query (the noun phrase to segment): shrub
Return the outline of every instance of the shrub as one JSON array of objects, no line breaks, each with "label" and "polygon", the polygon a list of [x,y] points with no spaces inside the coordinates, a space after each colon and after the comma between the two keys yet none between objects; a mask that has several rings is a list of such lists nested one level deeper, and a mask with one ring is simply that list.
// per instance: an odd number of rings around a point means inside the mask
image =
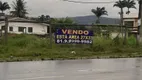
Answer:
[{"label": "shrub", "polygon": [[130,35],[132,36],[128,37],[127,42],[128,45],[132,46],[136,45],[136,37],[135,39],[134,35]]},{"label": "shrub", "polygon": [[8,49],[8,47],[1,45],[0,46],[0,54],[2,54],[7,53]]},{"label": "shrub", "polygon": [[119,37],[119,34],[112,40],[114,45],[117,46],[115,45],[119,46],[117,45],[122,45],[123,39]]},{"label": "shrub", "polygon": [[97,52],[100,51],[98,52],[105,51],[105,49],[103,45],[98,44],[94,46],[93,47],[93,51]]}]

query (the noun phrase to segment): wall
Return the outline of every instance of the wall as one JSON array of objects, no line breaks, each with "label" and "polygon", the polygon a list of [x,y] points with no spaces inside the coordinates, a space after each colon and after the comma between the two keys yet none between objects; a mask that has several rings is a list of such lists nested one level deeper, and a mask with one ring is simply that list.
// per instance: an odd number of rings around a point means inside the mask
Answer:
[{"label": "wall", "polygon": [[123,20],[123,24],[124,26],[124,22],[127,21],[134,21],[134,23],[133,27],[137,27],[138,25],[138,19],[125,19]]},{"label": "wall", "polygon": [[[11,33],[15,33],[20,34],[23,32],[18,32],[18,27],[26,27],[26,33],[29,34],[47,34],[47,26],[42,24],[36,23],[29,23],[15,22],[9,22],[9,27],[13,27],[13,31],[10,32],[8,27],[8,32]],[[33,29],[33,33],[29,33],[28,31],[28,27],[32,27]],[[3,26],[5,23],[1,23],[0,26]],[[1,30],[1,27],[0,28]]]}]

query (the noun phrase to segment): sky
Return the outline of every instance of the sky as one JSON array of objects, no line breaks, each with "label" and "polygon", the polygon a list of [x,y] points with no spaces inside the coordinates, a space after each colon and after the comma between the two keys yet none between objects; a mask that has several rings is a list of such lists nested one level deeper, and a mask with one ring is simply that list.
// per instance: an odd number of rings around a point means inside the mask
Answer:
[{"label": "sky", "polygon": [[[92,14],[91,9],[96,9],[96,7],[105,7],[108,12],[108,16],[104,16],[106,17],[117,18],[119,17],[118,13],[120,10],[119,8],[115,7],[113,7],[113,4],[115,3],[103,4],[87,4],[73,3],[61,0],[24,0],[27,2],[26,6],[29,14],[28,15],[28,16],[35,17],[39,16],[43,14],[44,15],[50,15],[52,17],[71,17],[82,16],[93,15],[93,12]],[[116,0],[73,0],[71,1],[76,1],[95,2],[100,1],[98,2],[102,1],[101,2],[118,1]],[[137,9],[130,9],[132,14],[137,15],[138,11],[138,4],[136,5]],[[2,0],[0,1],[7,2],[11,5],[10,6],[12,5],[12,1],[16,1],[14,0]],[[126,13],[127,8],[125,8],[124,10]],[[8,10],[7,12],[9,12]],[[137,0],[136,1],[137,3]]]}]

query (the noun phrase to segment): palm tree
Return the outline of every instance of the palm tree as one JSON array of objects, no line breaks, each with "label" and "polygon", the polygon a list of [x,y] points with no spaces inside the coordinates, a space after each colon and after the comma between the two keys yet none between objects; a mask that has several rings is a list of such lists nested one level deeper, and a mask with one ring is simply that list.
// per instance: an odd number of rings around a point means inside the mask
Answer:
[{"label": "palm tree", "polygon": [[120,26],[121,24],[120,31],[122,34],[123,37],[123,32],[122,28],[123,24],[123,14],[124,14],[123,10],[126,6],[127,1],[125,0],[121,1],[121,0],[117,1],[116,1],[114,5],[113,6],[113,7],[117,7],[120,8],[120,13],[119,11],[121,22]]},{"label": "palm tree", "polygon": [[[122,0],[124,1],[118,0],[120,1],[116,1],[114,5],[112,6],[120,8],[120,12],[119,15],[120,13],[121,23],[121,29],[120,29],[123,37],[122,27],[123,25],[123,14],[124,14],[123,10],[126,6],[128,8],[128,12],[127,10],[126,14],[129,14],[130,12],[129,8],[130,9],[131,8],[137,8],[135,6],[136,2],[135,4],[134,0]],[[124,39],[124,43],[126,43],[126,30],[125,32]]]},{"label": "palm tree", "polygon": [[11,11],[11,14],[14,16],[23,18],[27,16],[25,15],[28,14],[27,11],[26,6],[26,2],[23,0],[15,0],[17,1],[13,2],[13,6],[12,4],[14,11]]},{"label": "palm tree", "polygon": [[116,1],[114,5],[113,6],[113,7],[117,7],[120,8],[120,12],[119,12],[121,19],[121,25],[123,25],[123,13],[124,15],[123,8],[127,7],[126,6],[126,0],[121,1],[121,0],[117,1]]},{"label": "palm tree", "polygon": [[[136,9],[135,5],[136,5],[135,1],[133,0],[127,0],[126,2],[126,6],[128,9],[129,10],[125,13],[128,14],[130,13],[130,8],[132,8]],[[124,41],[123,43],[126,44],[126,34],[127,34],[125,29]]]},{"label": "palm tree", "polygon": [[96,23],[100,23],[100,17],[103,15],[108,15],[106,9],[105,11],[105,7],[100,8],[100,7],[95,8],[97,9],[92,9],[92,12],[95,14],[97,18]]},{"label": "palm tree", "polygon": [[2,12],[2,14],[5,10],[10,9],[10,7],[8,3],[6,2],[2,3],[2,1],[0,1],[0,9]]},{"label": "palm tree", "polygon": [[130,10],[129,9],[132,8],[136,9],[135,5],[136,5],[135,1],[133,0],[127,0],[126,3],[126,8],[127,6],[128,10],[126,13],[127,14],[131,13],[130,12]]}]

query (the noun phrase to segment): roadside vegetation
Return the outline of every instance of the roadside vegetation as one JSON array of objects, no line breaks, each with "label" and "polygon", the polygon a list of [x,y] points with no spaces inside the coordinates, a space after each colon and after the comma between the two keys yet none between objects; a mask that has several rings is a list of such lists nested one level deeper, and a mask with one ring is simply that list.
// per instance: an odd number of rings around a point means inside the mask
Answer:
[{"label": "roadside vegetation", "polygon": [[[135,5],[135,1],[131,0],[117,0],[113,6],[116,7],[120,8],[120,11],[118,15],[120,15],[121,25],[119,25],[114,30],[114,25],[110,26],[106,25],[101,25],[99,20],[101,16],[105,15],[109,15],[105,7],[100,7],[94,8],[91,10],[97,18],[93,25],[97,23],[97,26],[94,26],[89,29],[93,29],[95,33],[95,37],[93,37],[93,41],[94,41],[92,45],[81,44],[77,45],[73,44],[61,44],[59,45],[55,44],[54,40],[53,38],[52,45],[52,49],[50,46],[50,42],[48,37],[44,38],[38,37],[34,35],[29,35],[23,34],[19,35],[15,34],[9,34],[8,39],[7,45],[3,43],[2,38],[0,40],[0,61],[23,61],[42,60],[54,60],[73,59],[85,59],[104,58],[123,58],[138,57],[142,57],[142,43],[139,43],[139,45],[137,45],[136,38],[132,35],[127,38],[126,37],[126,33],[123,37],[118,37],[125,32],[122,32],[124,27],[123,22],[123,15],[125,14],[123,9],[126,8],[129,10],[126,13],[127,14],[129,14],[131,8],[136,8]],[[57,18],[51,18],[50,15],[42,15],[36,18],[31,19],[42,23],[43,22],[54,24],[52,28],[52,30],[53,34],[56,30],[57,28],[84,29],[88,29],[87,27],[83,27],[75,26],[74,27],[70,26],[69,27],[64,25],[65,24],[76,24],[73,20],[67,17],[65,18],[61,18],[55,19]],[[26,1],[24,0],[15,0],[12,5],[12,10],[9,12],[11,13],[13,17],[27,18],[28,10],[27,12]],[[9,4],[6,2],[1,2],[0,0],[0,11],[3,13],[10,8]],[[117,36],[113,38],[110,37],[111,33],[112,32],[119,32],[121,33]],[[104,34],[100,31],[104,30],[106,33]],[[123,44],[124,40],[127,43]],[[139,2],[142,0],[138,0]]]},{"label": "roadside vegetation", "polygon": [[142,46],[139,45],[139,46],[136,45],[136,41],[134,36],[130,36],[127,40],[127,44],[125,45],[123,45],[123,39],[119,38],[118,36],[112,39],[113,38],[107,38],[98,36],[94,37],[94,43],[91,45],[82,44],[82,45],[62,44],[58,45],[54,43],[54,41],[53,40],[52,49],[49,45],[49,41],[48,38],[40,38],[36,36],[32,35],[27,35],[23,34],[19,35],[13,34],[9,36],[8,43],[9,44],[5,45],[2,43],[0,43],[0,61],[23,61],[42,60],[54,60],[73,59],[85,59],[104,58],[121,58],[138,57],[142,57]]}]

